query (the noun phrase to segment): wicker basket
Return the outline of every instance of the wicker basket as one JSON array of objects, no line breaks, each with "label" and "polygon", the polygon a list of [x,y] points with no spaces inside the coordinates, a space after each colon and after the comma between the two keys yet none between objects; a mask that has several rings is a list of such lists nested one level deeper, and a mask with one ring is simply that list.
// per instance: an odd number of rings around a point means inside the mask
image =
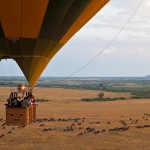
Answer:
[{"label": "wicker basket", "polygon": [[36,116],[36,105],[31,106],[33,107],[21,108],[14,108],[6,107],[6,124],[9,125],[19,125],[24,126],[29,124],[33,122],[34,120],[35,122]]},{"label": "wicker basket", "polygon": [[38,105],[34,104],[32,105],[33,109],[32,107],[33,113],[33,121],[36,121],[36,106]]}]

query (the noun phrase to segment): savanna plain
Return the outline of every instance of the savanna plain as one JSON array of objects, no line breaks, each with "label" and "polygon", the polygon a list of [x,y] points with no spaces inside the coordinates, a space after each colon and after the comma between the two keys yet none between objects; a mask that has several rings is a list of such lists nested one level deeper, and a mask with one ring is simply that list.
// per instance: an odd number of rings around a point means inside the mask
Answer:
[{"label": "savanna plain", "polygon": [[[100,92],[97,90],[79,90],[73,89],[51,88],[40,88],[36,87],[38,88],[34,88],[34,94],[37,99],[45,99],[49,101],[45,102],[37,102],[37,121],[31,124],[24,127],[12,126],[1,126],[5,121],[0,121],[0,135],[5,134],[0,140],[0,150],[18,150],[22,149],[27,150],[41,150],[45,149],[52,150],[120,150],[124,149],[131,150],[146,150],[150,149],[150,99],[139,99],[141,100],[132,99],[113,101],[93,101],[91,102],[81,101],[81,98],[94,97]],[[10,93],[10,89],[7,87],[0,87],[0,95],[1,99],[0,104],[0,118],[3,118],[5,120],[5,108],[4,104]],[[105,96],[114,97],[130,97],[130,93],[120,93],[104,92]]]}]

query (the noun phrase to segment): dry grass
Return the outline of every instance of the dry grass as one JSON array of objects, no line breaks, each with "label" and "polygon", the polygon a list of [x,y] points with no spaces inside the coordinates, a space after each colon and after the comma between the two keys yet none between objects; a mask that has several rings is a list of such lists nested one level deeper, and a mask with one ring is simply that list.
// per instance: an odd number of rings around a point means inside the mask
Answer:
[{"label": "dry grass", "polygon": [[[125,149],[134,150],[140,149],[145,150],[149,149],[150,145],[149,136],[150,138],[150,128],[145,128],[137,129],[136,126],[141,125],[150,124],[150,116],[144,116],[143,113],[150,113],[150,100],[128,100],[124,101],[104,102],[86,102],[80,101],[81,98],[96,97],[99,92],[98,91],[78,90],[57,89],[39,88],[35,88],[34,93],[38,99],[42,98],[50,100],[48,102],[38,103],[37,112],[37,118],[54,118],[57,120],[48,122],[46,121],[33,123],[30,125],[23,128],[13,127],[16,128],[12,131],[12,126],[8,126],[4,129],[0,127],[0,135],[2,134],[6,135],[0,139],[0,149],[6,150],[23,149],[28,150],[32,149],[36,149],[67,150],[85,150],[112,149],[116,150]],[[73,126],[74,131],[63,131],[67,126],[71,127],[69,126],[75,122],[72,120],[63,122],[64,121],[57,121],[58,118],[83,118],[83,117],[87,118],[82,123],[82,119],[75,123],[75,126]],[[118,121],[124,120],[130,128],[129,130],[125,131],[117,131],[111,132],[107,130],[116,127],[122,127],[123,125]],[[102,129],[106,129],[106,132],[97,134],[91,133],[86,133],[80,136],[78,134],[85,131],[87,127],[95,128],[97,131],[101,131]],[[1,99],[4,100],[8,97],[9,93],[9,88],[0,88]],[[5,112],[4,103],[3,100],[0,104],[0,119],[1,117],[5,118]],[[106,92],[105,95],[114,96],[124,96],[129,97],[128,93],[125,94],[121,93],[110,93]],[[52,131],[43,132],[43,128],[51,128]],[[132,121],[137,119],[139,120],[137,124]],[[99,122],[100,120],[100,125],[92,122]],[[13,132],[10,134],[8,134],[8,130]],[[79,127],[83,127],[83,129],[79,130]],[[81,121],[81,125],[77,124]],[[44,127],[39,125],[44,124]],[[0,121],[0,125],[3,123]],[[107,123],[109,120],[110,124]]]}]

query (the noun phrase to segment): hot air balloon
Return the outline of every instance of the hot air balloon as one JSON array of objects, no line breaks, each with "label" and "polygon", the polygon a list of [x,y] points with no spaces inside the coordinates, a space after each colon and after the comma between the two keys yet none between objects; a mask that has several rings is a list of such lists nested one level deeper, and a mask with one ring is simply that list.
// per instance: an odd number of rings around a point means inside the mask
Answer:
[{"label": "hot air balloon", "polygon": [[29,83],[33,87],[36,82],[47,65],[57,52],[67,43],[69,39],[99,11],[109,0],[0,0],[0,59],[14,59],[17,63],[21,69]]}]

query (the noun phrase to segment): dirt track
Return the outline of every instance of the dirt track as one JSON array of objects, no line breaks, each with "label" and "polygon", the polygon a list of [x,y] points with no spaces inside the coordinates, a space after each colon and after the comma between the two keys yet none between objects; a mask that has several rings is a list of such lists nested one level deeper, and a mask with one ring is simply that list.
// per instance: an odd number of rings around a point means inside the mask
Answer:
[{"label": "dirt track", "polygon": [[[38,103],[37,111],[37,115],[38,121],[30,125],[23,128],[13,127],[11,126],[0,127],[0,135],[4,134],[4,137],[0,138],[0,149],[6,150],[13,149],[36,149],[67,150],[81,150],[112,149],[116,150],[119,149],[137,149],[149,149],[150,145],[149,136],[150,138],[150,127],[144,125],[150,125],[150,116],[147,115],[150,114],[150,100],[132,100],[109,102],[84,102],[80,101],[81,98],[88,97],[94,97],[100,92],[96,91],[77,90],[55,89],[48,89],[35,89],[34,92],[37,98],[43,98],[51,100],[48,102]],[[1,88],[1,94],[2,100],[6,98],[8,94],[8,88]],[[4,102],[1,101],[0,118],[5,118]],[[114,93],[105,93],[105,95],[114,96]],[[126,130],[124,130],[124,127],[130,127]],[[12,134],[7,132],[12,131]],[[124,96],[123,94],[119,95],[120,96]],[[0,125],[4,123],[0,122]]]}]

